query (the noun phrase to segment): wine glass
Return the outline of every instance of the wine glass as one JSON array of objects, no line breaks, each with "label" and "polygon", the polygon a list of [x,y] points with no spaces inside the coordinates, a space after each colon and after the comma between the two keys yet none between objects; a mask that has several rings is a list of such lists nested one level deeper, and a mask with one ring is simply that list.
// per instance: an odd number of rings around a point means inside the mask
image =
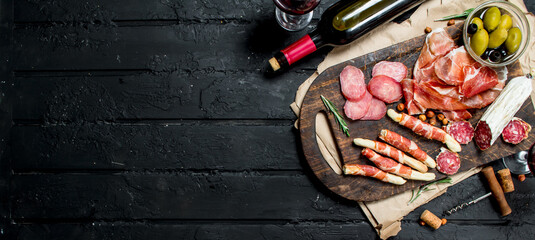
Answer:
[{"label": "wine glass", "polygon": [[535,142],[530,148],[528,151],[527,163],[529,168],[531,172],[531,173],[535,173]]},{"label": "wine glass", "polygon": [[289,31],[297,31],[302,29],[306,27],[310,22],[312,18],[313,11],[317,6],[320,2],[320,0],[273,0],[276,6],[276,12],[275,12],[277,21],[281,27]]}]

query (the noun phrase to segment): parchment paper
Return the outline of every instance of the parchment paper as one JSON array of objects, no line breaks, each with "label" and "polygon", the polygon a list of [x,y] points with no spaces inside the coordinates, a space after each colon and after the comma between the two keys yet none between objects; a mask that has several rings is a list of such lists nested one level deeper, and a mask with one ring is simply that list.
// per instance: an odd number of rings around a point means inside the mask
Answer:
[{"label": "parchment paper", "polygon": [[[434,22],[433,20],[441,17],[460,13],[469,8],[473,8],[486,1],[483,0],[450,0],[446,1],[436,0],[428,0],[421,5],[409,19],[399,24],[393,22],[385,24],[379,27],[350,44],[334,48],[319,65],[316,72],[309,77],[298,89],[295,100],[291,105],[292,110],[299,116],[300,108],[308,88],[319,74],[329,67],[354,58],[424,34],[425,27],[437,28],[446,27],[446,21]],[[358,202],[360,206],[379,235],[383,239],[396,235],[401,229],[401,219],[416,208],[443,194],[451,184],[441,184],[434,190],[423,193],[416,201],[409,205],[406,205],[410,198],[411,190],[382,200],[369,202]],[[316,138],[323,156],[336,173],[341,174],[341,161],[326,116],[319,113],[316,119]],[[535,37],[532,36],[527,51],[520,59],[521,66],[524,73],[530,73],[535,77],[535,49]],[[522,0],[509,0],[526,13],[533,34],[535,23],[535,16],[527,11]],[[455,184],[480,171],[480,167],[452,176]],[[532,92],[532,102],[535,96]],[[294,126],[298,127],[297,121]]]}]

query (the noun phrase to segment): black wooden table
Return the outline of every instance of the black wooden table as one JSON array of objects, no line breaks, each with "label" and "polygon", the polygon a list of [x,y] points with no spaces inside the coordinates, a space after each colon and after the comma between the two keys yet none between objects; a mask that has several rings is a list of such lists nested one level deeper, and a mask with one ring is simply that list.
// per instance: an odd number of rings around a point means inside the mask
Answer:
[{"label": "black wooden table", "polygon": [[[305,31],[289,33],[276,26],[272,0],[235,1],[125,0],[74,1],[70,0],[0,0],[0,173],[0,239],[342,239],[375,239],[376,234],[356,202],[347,201],[330,192],[312,174],[302,154],[298,133],[293,127],[295,117],[289,106],[299,85],[309,76],[328,51],[324,49],[298,63],[287,73],[274,77],[264,75],[267,60],[274,53],[303,35]],[[514,213],[502,219],[493,200],[488,199],[448,218],[448,224],[436,231],[418,225],[419,214],[426,208],[437,214],[456,204],[488,192],[483,176],[476,175],[448,190],[446,194],[417,209],[403,220],[402,230],[395,239],[531,239],[535,234],[535,180],[530,174],[525,182],[515,181],[517,191],[506,195]],[[334,1],[323,1],[315,14],[314,23],[323,10]],[[535,11],[534,0],[527,3],[531,12]]]}]

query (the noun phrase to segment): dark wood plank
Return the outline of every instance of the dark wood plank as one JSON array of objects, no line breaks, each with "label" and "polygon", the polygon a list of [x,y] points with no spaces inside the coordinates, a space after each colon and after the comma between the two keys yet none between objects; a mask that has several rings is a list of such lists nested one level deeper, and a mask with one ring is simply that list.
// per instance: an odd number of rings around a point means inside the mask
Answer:
[{"label": "dark wood plank", "polygon": [[368,223],[360,222],[339,223],[335,222],[310,222],[284,223],[262,222],[219,222],[215,221],[206,223],[164,223],[160,224],[150,223],[117,223],[97,222],[93,224],[30,224],[18,225],[11,235],[17,236],[19,240],[32,239],[77,239],[81,240],[90,239],[115,239],[119,236],[123,239],[311,239],[351,239],[355,238],[364,239],[375,239],[375,234],[372,228]]},{"label": "dark wood plank", "polygon": [[18,126],[13,128],[11,143],[13,155],[12,168],[16,171],[27,171],[78,170],[152,170],[156,169],[185,170],[222,170],[233,171],[256,170],[302,170],[300,157],[291,120],[279,126],[255,125],[254,121],[248,125],[242,122],[212,122],[194,121],[174,124],[151,125],[79,124],[40,127],[36,126]]},{"label": "dark wood plank", "polygon": [[288,104],[294,101],[294,93],[297,88],[313,71],[289,72],[275,80],[264,78],[261,72],[221,71],[187,71],[178,70],[164,73],[147,72],[135,73],[120,72],[116,75],[106,72],[86,73],[84,77],[68,76],[33,75],[15,78],[16,100],[13,104],[13,119],[40,120],[50,122],[63,122],[126,119],[223,119],[296,119]]},{"label": "dark wood plank", "polygon": [[[228,1],[223,4],[219,1],[176,1],[162,0],[108,1],[104,0],[86,1],[71,1],[67,0],[45,1],[20,0],[15,2],[15,19],[16,23],[49,21],[116,20],[122,21],[129,20],[175,20],[179,21],[190,20],[196,20],[200,21],[204,20],[239,21],[250,21],[273,18],[275,5],[269,1],[258,0],[246,1]],[[323,0],[319,6],[314,18],[318,18],[320,13],[331,4],[335,2],[334,0]]]},{"label": "dark wood plank", "polygon": [[445,225],[440,227],[439,229],[435,230],[427,226],[421,226],[416,222],[402,223],[402,229],[397,236],[391,238],[392,240],[411,239],[426,239],[430,240],[435,239],[524,239],[529,238],[535,234],[535,232],[530,225],[518,225],[501,221],[491,221],[487,222],[483,221],[479,222],[475,221],[450,221]]},{"label": "dark wood plank", "polygon": [[12,174],[9,157],[5,157],[10,154],[8,147],[9,133],[12,125],[11,116],[11,112],[13,100],[12,56],[11,55],[12,44],[13,12],[13,2],[2,0],[0,3],[0,60],[0,84],[0,238],[3,238],[3,231],[10,221],[9,190],[9,183]]},{"label": "dark wood plank", "polygon": [[82,219],[107,220],[147,219],[218,220],[230,219],[267,220],[298,220],[317,219],[342,221],[351,220],[363,221],[365,217],[354,202],[339,202],[319,192],[307,176],[299,174],[279,175],[265,175],[254,172],[232,173],[220,173],[214,170],[209,172],[190,173],[172,172],[165,172],[158,174],[137,173],[117,174],[27,174],[14,176],[11,185],[12,194],[11,201],[11,218],[27,221],[42,221]]},{"label": "dark wood plank", "polygon": [[[14,69],[20,71],[97,69],[101,70],[120,69],[147,69],[155,71],[171,71],[177,69],[229,71],[257,71],[262,72],[268,66],[267,61],[273,54],[291,43],[304,34],[295,34],[290,38],[287,33],[283,33],[274,26],[266,26],[255,24],[230,23],[226,24],[216,23],[181,23],[176,25],[148,26],[141,27],[135,26],[99,25],[90,24],[86,26],[81,26],[74,24],[24,25],[14,29]],[[296,64],[293,69],[315,69],[322,59],[321,54],[326,53],[321,51]]]}]

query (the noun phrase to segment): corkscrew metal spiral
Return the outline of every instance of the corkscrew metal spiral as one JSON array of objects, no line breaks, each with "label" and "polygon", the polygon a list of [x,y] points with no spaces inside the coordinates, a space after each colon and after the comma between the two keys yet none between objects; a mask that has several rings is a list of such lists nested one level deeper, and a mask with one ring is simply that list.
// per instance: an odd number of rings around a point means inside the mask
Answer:
[{"label": "corkscrew metal spiral", "polygon": [[444,212],[445,213],[448,215],[450,215],[462,209],[478,202],[488,197],[493,193],[490,192],[478,198],[467,203],[463,203],[449,210]]}]

